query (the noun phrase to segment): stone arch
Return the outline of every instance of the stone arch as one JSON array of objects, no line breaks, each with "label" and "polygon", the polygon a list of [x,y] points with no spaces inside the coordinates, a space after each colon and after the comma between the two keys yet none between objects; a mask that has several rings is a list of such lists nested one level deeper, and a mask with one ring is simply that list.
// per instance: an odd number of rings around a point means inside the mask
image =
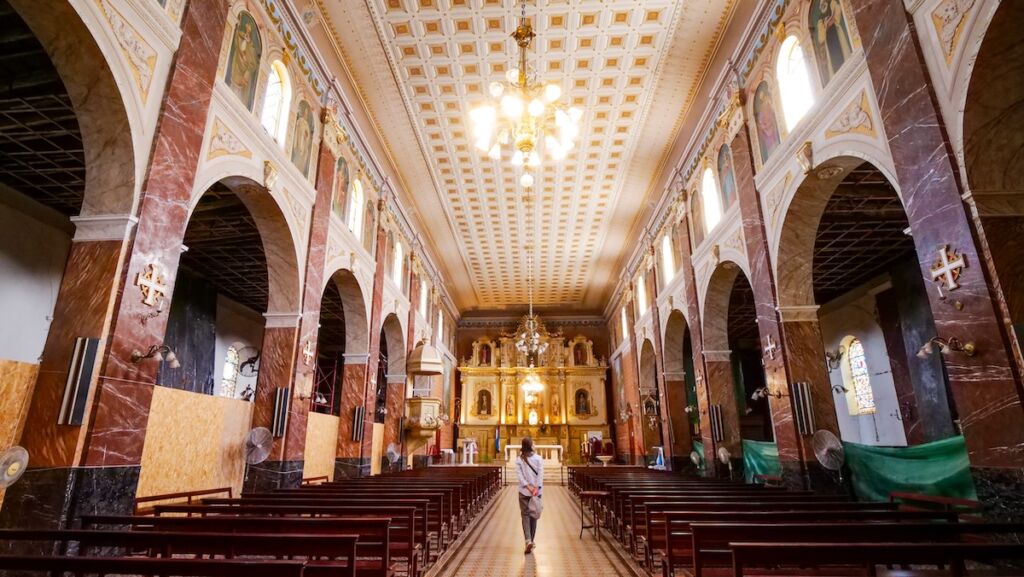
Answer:
[{"label": "stone arch", "polygon": [[396,313],[391,313],[384,320],[381,330],[387,341],[387,356],[388,360],[387,375],[394,376],[405,375],[406,367],[405,359],[406,357],[406,348],[405,335],[400,321]]},{"label": "stone arch", "polygon": [[333,282],[337,287],[341,297],[345,320],[345,350],[347,355],[358,354],[366,354],[368,349],[369,330],[366,312],[367,308],[363,290],[357,278],[352,271],[344,268],[339,268],[326,277],[328,283]]},{"label": "stone arch", "polygon": [[695,375],[693,364],[691,335],[686,318],[682,311],[674,309],[668,315],[663,340],[663,356],[665,387],[667,398],[663,403],[671,417],[673,436],[673,445],[671,453],[676,461],[672,467],[677,469],[686,464],[675,457],[688,455],[693,448],[692,439],[697,429],[697,421]]},{"label": "stone arch", "polygon": [[658,394],[657,375],[657,364],[655,348],[651,339],[645,339],[640,348],[640,371],[639,375],[640,393],[640,405],[637,411],[640,415],[639,425],[642,430],[642,434],[644,441],[644,447],[649,451],[656,446],[663,446],[664,441],[662,436],[660,423],[652,427],[647,416],[665,415],[665,411],[658,406],[661,401]]},{"label": "stone arch", "polygon": [[703,347],[705,351],[729,351],[728,325],[729,303],[733,284],[742,273],[749,283],[749,277],[741,266],[734,261],[729,260],[719,263],[710,276],[706,290],[702,315],[703,321]]},{"label": "stone arch", "polygon": [[54,0],[9,0],[13,8],[29,27],[46,52],[60,77],[73,106],[79,127],[84,151],[85,185],[80,214],[84,216],[128,215],[134,212],[148,148],[142,141],[138,107],[130,104],[136,102],[130,88],[135,85],[115,52],[116,41],[111,40],[105,27],[95,24],[93,18],[84,19],[70,3]]}]

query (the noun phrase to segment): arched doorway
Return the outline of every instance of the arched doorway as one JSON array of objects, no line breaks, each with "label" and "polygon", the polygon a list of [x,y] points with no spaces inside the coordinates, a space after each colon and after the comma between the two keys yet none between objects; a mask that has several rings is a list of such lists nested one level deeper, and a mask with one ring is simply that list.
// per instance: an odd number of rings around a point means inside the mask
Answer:
[{"label": "arched doorway", "polygon": [[640,399],[639,422],[642,429],[643,443],[647,451],[648,460],[652,460],[654,447],[664,446],[664,442],[660,420],[662,416],[657,380],[657,369],[654,345],[650,339],[646,339],[641,347],[640,358],[640,381],[639,385]]},{"label": "arched doorway", "polygon": [[824,348],[822,354],[830,380],[835,415],[843,440],[876,445],[905,445],[940,439],[956,434],[941,354],[930,354],[921,347],[937,334],[934,320],[920,271],[915,247],[901,199],[890,179],[875,165],[856,157],[838,157],[825,162],[800,185],[788,210],[779,245],[779,263],[807,263],[802,266],[778,267],[779,298],[782,309],[817,307],[816,316]]},{"label": "arched doorway", "polygon": [[665,389],[668,397],[667,402],[668,412],[671,417],[673,440],[673,467],[676,471],[684,467],[693,467],[687,455],[694,450],[693,441],[700,439],[699,413],[697,407],[697,398],[692,343],[685,317],[681,311],[673,310],[669,315],[666,325],[664,341]]},{"label": "arched doorway", "polygon": [[382,438],[383,470],[401,467],[404,459],[397,459],[392,462],[387,455],[388,446],[395,448],[400,455],[402,451],[402,417],[404,413],[404,404],[406,377],[406,341],[402,326],[396,314],[390,314],[385,319],[381,329],[380,340],[380,357],[378,366],[375,422],[383,425]]},{"label": "arched doorway", "polygon": [[1019,25],[1024,17],[1024,6],[1019,2],[1002,2],[996,10],[983,38],[971,75],[963,115],[964,161],[968,187],[976,205],[1004,299],[1018,348],[1024,348],[1024,264],[1019,257],[1024,251],[1024,167],[1020,156],[1024,148],[1024,46],[1020,41]]}]

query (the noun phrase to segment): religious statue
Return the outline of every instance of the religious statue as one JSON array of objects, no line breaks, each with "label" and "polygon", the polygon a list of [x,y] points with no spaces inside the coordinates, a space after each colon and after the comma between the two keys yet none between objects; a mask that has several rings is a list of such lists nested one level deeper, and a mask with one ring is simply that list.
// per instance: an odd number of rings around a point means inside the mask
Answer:
[{"label": "religious statue", "polygon": [[514,417],[515,413],[515,407],[513,395],[509,394],[506,399],[505,410],[507,417]]},{"label": "religious statue", "polygon": [[578,389],[575,394],[575,411],[577,415],[590,415],[590,397],[588,392],[584,389]]},{"label": "religious statue", "polygon": [[242,12],[236,25],[229,54],[226,76],[226,83],[238,96],[248,109],[252,109],[254,101],[257,77],[262,48],[258,27],[251,15],[246,12]]},{"label": "religious statue", "polygon": [[841,0],[816,0],[812,2],[809,17],[816,57],[822,78],[822,83],[826,84],[845,62],[852,50],[847,25],[845,19]]},{"label": "religious statue", "polygon": [[560,401],[558,393],[553,393],[551,400],[551,413],[553,417],[557,418],[560,414]]},{"label": "religious statue", "polygon": [[573,354],[574,366],[586,366],[586,353],[584,345],[581,342],[573,347]]},{"label": "religious statue", "polygon": [[491,395],[490,391],[483,389],[478,392],[477,397],[476,411],[478,415],[485,415],[489,416],[491,413]]}]

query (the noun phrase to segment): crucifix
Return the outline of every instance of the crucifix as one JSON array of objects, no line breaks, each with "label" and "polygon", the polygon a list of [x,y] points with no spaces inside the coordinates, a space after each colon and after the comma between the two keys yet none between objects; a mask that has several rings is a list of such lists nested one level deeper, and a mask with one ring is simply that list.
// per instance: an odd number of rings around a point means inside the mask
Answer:
[{"label": "crucifix", "polygon": [[774,341],[771,334],[770,334],[765,337],[765,342],[764,353],[770,360],[774,360],[776,351],[780,349]]},{"label": "crucifix", "polygon": [[163,268],[157,261],[149,264],[143,272],[138,273],[136,283],[143,295],[143,304],[150,306],[157,306],[158,310],[162,309],[163,301],[163,297],[166,292],[167,286],[164,280],[164,273]]},{"label": "crucifix", "polygon": [[306,365],[309,365],[314,355],[314,351],[313,346],[311,340],[307,340],[303,349],[302,353]]},{"label": "crucifix", "polygon": [[939,281],[940,285],[945,284],[947,290],[951,291],[959,288],[958,280],[962,270],[968,265],[962,255],[957,255],[955,250],[949,250],[948,244],[943,244],[939,250],[939,259],[931,268],[931,277],[933,281]]}]

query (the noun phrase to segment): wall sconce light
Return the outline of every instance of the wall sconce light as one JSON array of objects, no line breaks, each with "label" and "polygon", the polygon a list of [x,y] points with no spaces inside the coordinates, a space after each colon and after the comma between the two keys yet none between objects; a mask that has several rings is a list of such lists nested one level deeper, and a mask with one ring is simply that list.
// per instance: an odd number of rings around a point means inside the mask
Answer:
[{"label": "wall sconce light", "polygon": [[695,405],[688,405],[684,408],[684,412],[687,414],[691,414],[697,411],[698,407]]},{"label": "wall sconce light", "polygon": [[948,354],[951,352],[957,352],[962,353],[966,356],[971,357],[976,354],[976,347],[973,341],[969,341],[965,343],[953,336],[948,339],[944,339],[940,337],[934,337],[921,346],[916,356],[922,358],[926,358],[935,351],[936,346],[941,354]]},{"label": "wall sconce light", "polygon": [[756,389],[751,396],[751,400],[756,401],[765,398],[769,397],[773,397],[777,399],[782,399],[785,395],[781,391],[777,391],[773,392],[767,386]]},{"label": "wall sconce light", "polygon": [[171,369],[175,369],[180,368],[180,363],[175,353],[171,350],[169,346],[163,344],[161,345],[151,345],[145,353],[138,350],[133,351],[130,359],[133,364],[137,365],[148,359],[154,359],[159,362],[166,361]]},{"label": "wall sconce light", "polygon": [[845,354],[845,347],[840,346],[834,351],[825,351],[825,358],[829,373],[839,368],[842,359]]}]

